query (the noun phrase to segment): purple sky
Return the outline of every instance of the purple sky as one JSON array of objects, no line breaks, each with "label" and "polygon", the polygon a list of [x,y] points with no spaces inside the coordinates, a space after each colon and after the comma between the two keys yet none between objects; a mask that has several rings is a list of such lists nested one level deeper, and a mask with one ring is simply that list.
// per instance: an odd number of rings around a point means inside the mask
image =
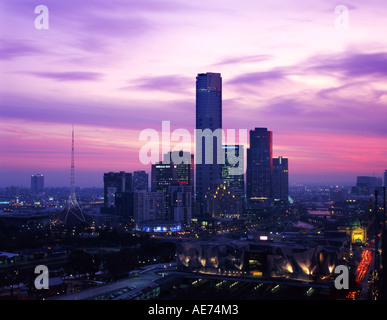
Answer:
[{"label": "purple sky", "polygon": [[[387,10],[386,0],[338,2],[327,0],[271,0],[155,1],[99,0],[66,1],[4,0],[0,2],[0,51],[1,75],[0,98],[1,135],[0,186],[17,185],[29,186],[30,174],[45,173],[47,186],[67,186],[69,182],[71,139],[71,123],[76,127],[76,183],[80,186],[102,186],[102,172],[123,170],[150,169],[140,163],[138,156],[142,143],[138,138],[142,129],[150,128],[161,131],[161,120],[170,120],[172,129],[185,128],[192,132],[195,124],[195,76],[203,72],[221,72],[223,80],[223,128],[249,129],[266,127],[273,132],[274,155],[290,157],[290,182],[355,183],[357,175],[381,175],[387,168]],[[49,8],[49,30],[37,30],[34,25],[36,6],[42,4]],[[338,4],[348,5],[349,11],[349,29],[337,29],[335,9]]]}]

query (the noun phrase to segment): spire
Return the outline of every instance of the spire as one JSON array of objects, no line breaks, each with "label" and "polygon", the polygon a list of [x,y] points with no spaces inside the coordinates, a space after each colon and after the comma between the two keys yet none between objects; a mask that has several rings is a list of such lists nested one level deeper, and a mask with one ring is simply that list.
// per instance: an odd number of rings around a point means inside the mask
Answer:
[{"label": "spire", "polygon": [[75,191],[75,184],[74,165],[74,123],[72,126],[72,142],[71,161],[71,168],[70,187],[70,201],[73,200],[73,201],[76,200]]},{"label": "spire", "polygon": [[74,123],[72,126],[72,138],[71,161],[71,166],[70,187],[70,191],[69,198],[66,205],[65,209],[58,214],[55,215],[53,220],[55,224],[59,222],[66,223],[71,223],[71,224],[75,223],[86,222],[86,215],[81,208],[76,199],[75,191],[74,164]]}]

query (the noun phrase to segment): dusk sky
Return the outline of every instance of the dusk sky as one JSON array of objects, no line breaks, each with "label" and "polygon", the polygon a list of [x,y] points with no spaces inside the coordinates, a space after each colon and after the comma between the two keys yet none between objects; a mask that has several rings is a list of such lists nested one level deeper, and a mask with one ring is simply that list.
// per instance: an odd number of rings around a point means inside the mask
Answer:
[{"label": "dusk sky", "polygon": [[[171,129],[184,128],[193,133],[195,125],[195,79],[198,73],[220,72],[223,80],[223,129],[252,129],[263,126],[273,132],[273,155],[289,157],[289,182],[320,182],[336,184],[355,184],[357,175],[375,175],[381,177],[387,165],[387,1],[381,0],[340,2],[328,0],[227,0],[197,1],[135,0],[65,0],[2,0],[0,4],[0,120],[0,187],[15,185],[29,187],[31,174],[45,174],[45,186],[70,186],[71,128],[75,124],[75,179],[77,187],[103,186],[103,172],[115,171],[150,170],[150,165],[142,165],[139,160],[139,151],[144,142],[139,141],[140,131],[149,128],[161,131],[162,120],[171,121]],[[49,30],[39,30],[34,27],[37,5],[46,5],[49,10]],[[349,8],[348,29],[337,29],[335,7],[344,4]]]}]

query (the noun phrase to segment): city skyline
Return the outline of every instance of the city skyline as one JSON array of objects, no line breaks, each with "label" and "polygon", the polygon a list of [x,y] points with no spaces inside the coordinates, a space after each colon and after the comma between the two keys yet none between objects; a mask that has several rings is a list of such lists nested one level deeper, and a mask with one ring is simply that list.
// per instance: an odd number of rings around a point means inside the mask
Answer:
[{"label": "city skyline", "polygon": [[[290,159],[289,181],[303,183],[355,184],[357,176],[365,175],[382,177],[387,163],[386,97],[387,87],[383,81],[387,68],[386,40],[379,37],[385,29],[386,5],[381,0],[369,4],[356,1],[349,6],[349,28],[341,31],[335,28],[335,1],[312,4],[305,1],[290,5],[277,1],[259,4],[249,0],[237,5],[231,1],[213,2],[210,6],[201,2],[193,4],[185,1],[169,2],[94,2],[91,7],[85,3],[44,1],[50,11],[50,30],[36,30],[34,24],[36,3],[3,1],[1,5],[2,23],[0,60],[3,73],[1,111],[2,122],[0,187],[19,185],[28,187],[31,174],[45,174],[45,187],[69,186],[71,139],[71,125],[75,123],[75,185],[103,187],[103,173],[142,170],[150,173],[150,166],[141,165],[137,158],[141,144],[137,136],[143,129],[150,128],[160,132],[163,119],[171,121],[171,129],[184,128],[192,132],[195,127],[195,75],[204,72],[216,72],[223,75],[223,128],[243,128],[249,130],[262,126],[273,132],[273,157],[283,156]],[[372,16],[372,26],[367,23]]]},{"label": "city skyline", "polygon": [[125,301],[136,308],[136,315],[154,316],[233,315],[246,319],[269,301],[387,300],[387,80],[386,0],[339,2],[302,0],[214,0],[210,2],[181,0],[66,0],[1,0],[0,5],[0,98],[0,301],[61,300]]}]

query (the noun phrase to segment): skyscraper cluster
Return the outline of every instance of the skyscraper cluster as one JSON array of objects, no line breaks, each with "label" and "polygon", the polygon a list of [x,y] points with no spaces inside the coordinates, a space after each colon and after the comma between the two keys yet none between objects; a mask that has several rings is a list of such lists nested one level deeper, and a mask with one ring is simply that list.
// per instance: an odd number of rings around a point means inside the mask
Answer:
[{"label": "skyscraper cluster", "polygon": [[[222,140],[222,76],[218,73],[201,73],[196,76],[196,133],[199,129],[201,135],[196,142],[195,158],[190,152],[177,151],[169,152],[163,155],[163,161],[158,162],[151,165],[151,171],[150,188],[148,188],[148,175],[144,171],[109,173],[104,173],[104,206],[103,210],[107,213],[114,213],[124,217],[133,218],[136,222],[151,221],[166,221],[179,222],[185,225],[189,225],[192,218],[221,217],[239,217],[243,212],[244,203],[251,202],[272,205],[274,201],[281,201],[286,204],[288,199],[288,159],[283,157],[273,158],[273,133],[266,128],[256,128],[250,131],[250,137],[249,148],[242,144],[225,144]],[[231,170],[237,166],[241,166],[246,169],[237,174]],[[179,163],[174,163],[172,159],[190,159]],[[240,163],[236,164],[233,157],[240,157]],[[247,159],[244,158],[247,150]]]},{"label": "skyscraper cluster", "polygon": [[[268,204],[276,200],[281,200],[286,203],[288,199],[288,159],[283,157],[273,158],[273,133],[266,128],[256,128],[250,131],[250,144],[247,150],[246,173],[246,201],[257,201]],[[229,189],[229,193],[234,195],[235,202],[245,195],[245,181],[244,174],[230,174],[228,169],[232,166],[227,155],[232,150],[235,156],[244,155],[244,145],[221,145],[225,161],[220,166],[218,160],[220,156],[217,142],[218,136],[214,134],[210,136],[212,140],[212,149],[213,159],[212,163],[205,163],[206,152],[210,149],[206,148],[207,137],[204,133],[202,140],[196,142],[196,155],[202,156],[200,163],[196,165],[196,200],[200,207],[199,215],[204,216],[209,215],[218,215],[212,211],[210,214],[208,204],[206,207],[206,199],[211,199],[212,203],[221,190],[217,187],[222,184],[222,190]],[[206,73],[197,75],[196,82],[196,129],[215,131],[222,128],[222,79],[220,73]],[[229,208],[234,208],[233,204],[228,203]]]}]

